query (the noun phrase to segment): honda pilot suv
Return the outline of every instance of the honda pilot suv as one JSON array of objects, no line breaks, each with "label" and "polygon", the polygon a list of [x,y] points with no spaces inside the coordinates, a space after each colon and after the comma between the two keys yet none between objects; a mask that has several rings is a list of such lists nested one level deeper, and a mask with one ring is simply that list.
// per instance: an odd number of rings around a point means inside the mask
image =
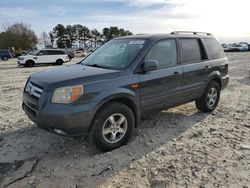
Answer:
[{"label": "honda pilot suv", "polygon": [[73,65],[69,65],[45,71],[31,75],[26,84],[23,95],[23,109],[31,120],[36,123],[38,127],[60,135],[74,136],[89,135],[100,149],[105,151],[115,149],[127,143],[134,128],[138,126],[141,116],[149,113],[153,110],[162,110],[194,101],[198,109],[203,112],[212,112],[219,102],[221,90],[229,84],[228,67],[228,61],[218,41],[210,33],[186,32],[172,32],[171,34],[157,35],[137,35],[118,38],[111,40],[99,48],[81,62]]},{"label": "honda pilot suv", "polygon": [[61,65],[64,63],[69,61],[69,56],[63,50],[55,49],[44,49],[42,50],[37,50],[33,52],[31,52],[27,55],[22,56],[18,57],[18,59],[17,63],[20,65],[24,65],[27,67],[31,67],[37,64],[52,64]]}]

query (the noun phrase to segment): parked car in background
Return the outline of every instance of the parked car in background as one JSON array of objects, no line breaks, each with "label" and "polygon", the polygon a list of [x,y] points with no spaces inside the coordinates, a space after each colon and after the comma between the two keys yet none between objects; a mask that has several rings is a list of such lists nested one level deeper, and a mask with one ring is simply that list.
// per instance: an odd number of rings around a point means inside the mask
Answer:
[{"label": "parked car in background", "polygon": [[109,41],[91,54],[80,63],[34,74],[29,77],[24,89],[22,106],[27,115],[38,127],[56,134],[67,136],[77,136],[89,134],[99,148],[105,151],[115,149],[127,143],[134,129],[138,126],[141,115],[149,114],[156,110],[163,110],[190,102],[195,101],[197,108],[203,112],[212,112],[217,106],[220,99],[220,92],[229,84],[228,61],[218,41],[210,33],[186,32],[172,32],[171,34],[161,35],[137,35],[118,38]]},{"label": "parked car in background", "polygon": [[230,52],[232,49],[231,50],[231,45],[229,44],[223,44],[221,45],[224,51],[226,52]]},{"label": "parked car in background", "polygon": [[7,61],[7,60],[12,58],[13,57],[10,51],[8,50],[0,50],[0,59],[4,60],[2,61]]},{"label": "parked car in background", "polygon": [[33,65],[40,64],[52,64],[61,65],[64,63],[69,61],[69,56],[63,50],[55,49],[44,49],[42,50],[37,50],[33,52],[30,52],[28,55],[22,56],[19,57],[17,63],[20,65],[24,65],[28,67],[35,66]]},{"label": "parked car in background", "polygon": [[241,42],[240,44],[242,47],[241,51],[248,51],[249,50],[248,43],[245,42]]},{"label": "parked car in background", "polygon": [[80,50],[76,50],[75,53],[75,57],[81,58],[85,58],[88,54],[87,52],[83,50],[84,51]]},{"label": "parked car in background", "polygon": [[243,52],[244,51],[248,51],[248,45],[244,43],[240,44],[237,44],[235,43],[231,45],[231,51],[238,51]]}]

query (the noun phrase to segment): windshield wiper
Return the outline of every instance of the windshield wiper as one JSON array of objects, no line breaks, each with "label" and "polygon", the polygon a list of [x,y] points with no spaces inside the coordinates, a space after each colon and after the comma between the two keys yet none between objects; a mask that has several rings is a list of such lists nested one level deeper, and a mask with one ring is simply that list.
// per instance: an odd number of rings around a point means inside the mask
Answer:
[{"label": "windshield wiper", "polygon": [[112,68],[110,68],[96,64],[85,64],[85,66],[95,67],[99,68],[110,69]]}]

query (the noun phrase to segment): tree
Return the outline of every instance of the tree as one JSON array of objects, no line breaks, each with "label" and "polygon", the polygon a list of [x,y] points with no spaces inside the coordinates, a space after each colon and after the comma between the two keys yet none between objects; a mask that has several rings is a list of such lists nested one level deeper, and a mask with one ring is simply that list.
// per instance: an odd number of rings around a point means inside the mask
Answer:
[{"label": "tree", "polygon": [[132,35],[132,32],[131,32],[127,30],[126,31],[122,28],[119,29],[119,28],[115,26],[111,26],[110,28],[104,28],[102,32],[106,42],[107,41],[108,41],[114,38],[122,36]]},{"label": "tree", "polygon": [[107,41],[111,40],[110,33],[110,32],[109,28],[105,28],[102,30],[103,36],[105,41]]},{"label": "tree", "polygon": [[131,35],[133,33],[129,31],[122,28],[118,28],[117,26],[112,26],[108,28],[103,28],[103,29],[101,33],[97,30],[95,29],[91,30],[86,26],[80,25],[82,24],[69,25],[65,26],[61,24],[58,24],[58,25],[54,27],[52,32],[49,33],[51,40],[51,44],[53,44],[55,40],[57,44],[57,47],[62,48],[66,48],[64,47],[70,48],[74,46],[78,46],[80,48],[92,47],[96,47],[99,42],[103,43],[104,40],[106,42],[114,38],[122,36]]},{"label": "tree", "polygon": [[52,31],[50,32],[49,33],[51,45],[53,47],[54,46],[55,36]]},{"label": "tree", "polygon": [[66,29],[62,24],[58,24],[54,29],[53,27],[53,32],[55,36],[56,40],[56,41],[58,48],[65,48],[66,46]]},{"label": "tree", "polygon": [[0,48],[8,49],[14,47],[15,49],[26,50],[33,48],[34,48],[38,41],[37,37],[34,31],[29,28],[31,27],[26,24],[21,22],[18,22],[11,25],[5,25],[3,29],[4,29],[4,31],[0,33]]},{"label": "tree", "polygon": [[68,25],[66,27],[66,36],[68,36],[66,40],[66,47],[68,48],[72,48],[73,43],[76,39],[76,28],[74,26]]},{"label": "tree", "polygon": [[79,37],[80,41],[83,41],[84,47],[85,48],[87,46],[86,43],[90,37],[91,37],[89,28],[85,26],[81,26],[79,30]]},{"label": "tree", "polygon": [[40,35],[40,42],[43,46],[44,44],[44,47],[52,47],[51,39],[49,34],[45,32],[42,32]]},{"label": "tree", "polygon": [[91,37],[94,43],[94,47],[98,46],[97,45],[97,42],[101,41],[101,34],[97,29],[93,29],[92,31],[91,29],[91,33],[92,37]]}]

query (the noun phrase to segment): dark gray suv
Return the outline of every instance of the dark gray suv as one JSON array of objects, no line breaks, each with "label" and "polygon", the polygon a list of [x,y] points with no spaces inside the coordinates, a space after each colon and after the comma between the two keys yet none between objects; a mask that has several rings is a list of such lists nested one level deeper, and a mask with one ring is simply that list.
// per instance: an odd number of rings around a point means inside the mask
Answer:
[{"label": "dark gray suv", "polygon": [[89,134],[99,148],[106,151],[114,149],[119,147],[127,142],[134,128],[138,126],[141,116],[155,110],[162,110],[193,101],[195,101],[197,108],[203,112],[212,112],[216,107],[220,98],[220,91],[227,86],[229,81],[228,70],[228,61],[218,41],[210,33],[186,32],[172,32],[171,34],[157,35],[138,35],[113,39],[95,51],[80,63],[66,66],[33,74],[28,80],[25,87],[23,97],[23,108],[30,119],[36,123],[38,127],[60,135],[77,136]]}]

